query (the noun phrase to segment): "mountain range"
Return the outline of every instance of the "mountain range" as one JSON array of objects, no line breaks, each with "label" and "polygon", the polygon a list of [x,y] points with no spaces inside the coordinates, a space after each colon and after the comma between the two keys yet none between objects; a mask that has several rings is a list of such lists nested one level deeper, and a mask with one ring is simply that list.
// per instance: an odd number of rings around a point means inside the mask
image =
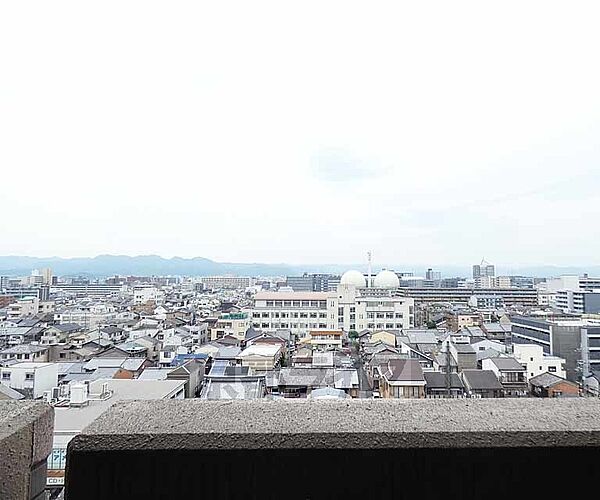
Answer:
[{"label": "mountain range", "polygon": [[[367,270],[364,264],[343,264],[302,265],[251,263],[233,263],[219,262],[200,257],[190,258],[173,257],[168,259],[157,255],[129,256],[120,255],[101,255],[94,257],[72,258],[49,257],[47,258],[20,256],[0,256],[0,275],[17,276],[28,275],[34,269],[51,268],[55,275],[101,277],[117,275],[135,275],[146,276],[150,275],[193,276],[222,275],[270,276],[298,275],[307,272],[340,273],[352,268]],[[579,274],[588,273],[594,276],[600,275],[600,266],[577,266],[565,267],[541,265],[537,266],[508,267],[497,266],[496,275],[510,274],[541,277],[558,276],[562,274]],[[471,268],[467,266],[440,265],[431,267],[449,277],[462,276],[467,277],[471,275]],[[427,265],[401,265],[379,266],[400,271],[413,272],[417,275],[424,275]]]}]

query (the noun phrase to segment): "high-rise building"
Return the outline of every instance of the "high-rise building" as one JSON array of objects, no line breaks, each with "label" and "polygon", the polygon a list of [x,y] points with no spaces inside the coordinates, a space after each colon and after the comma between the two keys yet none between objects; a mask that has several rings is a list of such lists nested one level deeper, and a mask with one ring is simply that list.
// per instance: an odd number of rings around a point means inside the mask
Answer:
[{"label": "high-rise building", "polygon": [[476,281],[477,278],[486,277],[495,277],[495,266],[491,264],[484,260],[482,260],[480,264],[473,266],[473,277]]},{"label": "high-rise building", "polygon": [[[286,276],[286,285],[296,291],[327,292],[330,288],[330,280],[332,280],[336,277],[328,274],[311,274],[305,273],[301,276]],[[335,285],[339,284],[339,280]]]}]

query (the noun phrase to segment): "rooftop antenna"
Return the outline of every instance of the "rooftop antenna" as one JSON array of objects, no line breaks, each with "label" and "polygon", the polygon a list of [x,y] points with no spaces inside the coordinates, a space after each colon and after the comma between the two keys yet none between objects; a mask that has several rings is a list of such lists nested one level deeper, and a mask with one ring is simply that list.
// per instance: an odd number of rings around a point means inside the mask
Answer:
[{"label": "rooftop antenna", "polygon": [[372,286],[371,282],[372,268],[372,251],[368,251],[367,253],[368,261],[368,275],[367,286],[370,287]]}]

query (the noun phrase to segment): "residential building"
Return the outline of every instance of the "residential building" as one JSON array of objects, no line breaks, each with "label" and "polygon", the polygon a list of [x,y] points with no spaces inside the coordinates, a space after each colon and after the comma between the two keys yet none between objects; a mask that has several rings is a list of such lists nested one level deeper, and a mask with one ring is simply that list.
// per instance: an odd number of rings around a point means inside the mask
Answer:
[{"label": "residential building", "polygon": [[566,313],[583,314],[596,314],[600,313],[600,289],[594,290],[565,290],[557,290],[555,298],[555,307]]},{"label": "residential building", "polygon": [[252,325],[252,320],[251,315],[247,312],[233,312],[231,313],[223,313],[217,320],[211,329],[211,340],[217,340],[229,335],[233,336],[239,340],[244,340],[246,332]]},{"label": "residential building", "polygon": [[566,396],[576,397],[580,395],[580,389],[578,385],[565,379],[550,373],[544,373],[534,377],[529,380],[531,394],[538,397],[547,397],[551,398],[558,397],[568,397]]},{"label": "residential building", "polygon": [[426,398],[445,398],[449,397],[456,398],[464,396],[464,385],[461,379],[457,373],[451,373],[448,378],[445,373],[437,372],[427,372],[429,371],[423,373],[426,383]]},{"label": "residential building", "polygon": [[52,488],[61,488],[64,484],[64,479],[66,464],[66,452],[68,444],[72,439],[118,401],[135,400],[183,399],[185,394],[185,382],[181,380],[138,380],[98,379],[87,384],[71,384],[62,394],[57,390],[57,398],[52,399],[51,403],[54,407],[54,425],[53,448],[47,463],[47,487]]},{"label": "residential building", "polygon": [[58,385],[58,367],[56,363],[30,362],[23,362],[13,364],[8,367],[0,367],[0,383],[20,392],[28,398],[34,399],[41,398],[45,392],[50,390]]},{"label": "residential building", "polygon": [[[511,316],[511,337],[513,345],[520,344],[533,344],[540,345],[546,354],[560,357],[565,359],[566,378],[571,381],[578,382],[583,376],[581,363],[589,361],[591,365],[596,358],[600,363],[600,356],[595,353],[595,341],[586,345],[584,337],[582,344],[582,329],[591,332],[595,332],[600,325],[600,321],[575,319],[542,319],[534,317],[518,316]],[[591,338],[595,337],[592,333]]]},{"label": "residential building", "polygon": [[424,304],[445,303],[468,305],[469,301],[473,295],[494,296],[502,298],[505,307],[517,306],[530,307],[538,306],[538,292],[536,289],[518,288],[482,288],[460,287],[453,288],[449,287],[441,287],[439,288],[401,288],[398,293],[404,296],[414,298],[415,302]]},{"label": "residential building", "polygon": [[528,390],[526,368],[514,358],[510,357],[498,357],[494,358],[482,359],[482,371],[489,370],[493,372],[503,386],[505,396],[522,397],[528,395]]},{"label": "residential building", "polygon": [[424,376],[423,371],[419,362],[412,359],[390,359],[387,363],[376,367],[379,393],[382,398],[424,398],[426,382]]},{"label": "residential building", "polygon": [[79,284],[66,284],[60,283],[51,286],[51,292],[62,292],[73,295],[91,297],[98,297],[114,295],[115,296],[120,294],[122,290],[122,285],[96,284],[85,283]]},{"label": "residential building", "polygon": [[513,344],[513,350],[514,356],[517,361],[526,368],[527,377],[530,379],[544,373],[550,373],[561,378],[566,378],[565,359],[556,356],[546,355],[542,346],[535,344]]},{"label": "residential building", "polygon": [[496,398],[503,397],[504,393],[504,389],[493,370],[478,370],[463,370],[460,374],[461,379],[464,384],[466,396],[473,398]]},{"label": "residential building", "polygon": [[156,302],[158,298],[158,291],[156,287],[152,286],[140,286],[142,285],[133,287],[133,296],[134,304],[137,305],[145,304],[149,302]]},{"label": "residential building", "polygon": [[250,287],[254,284],[254,280],[250,277],[230,276],[208,276],[206,277],[201,277],[200,282],[204,285],[205,289],[245,289]]},{"label": "residential building", "polygon": [[252,326],[263,331],[272,331],[280,329],[288,329],[296,336],[301,338],[307,335],[309,331],[335,329],[335,318],[328,319],[328,301],[329,293],[325,292],[258,292],[254,297],[254,306],[252,310]]},{"label": "residential building", "polygon": [[260,371],[273,370],[278,363],[283,353],[283,349],[281,344],[264,344],[256,343],[249,346],[238,354],[241,361],[242,366],[250,367],[254,371]]},{"label": "residential building", "polygon": [[302,292],[326,292],[330,290],[329,286],[332,276],[328,274],[311,274],[305,273],[301,276],[287,276],[286,281],[286,286],[291,287],[293,291]]},{"label": "residential building", "polygon": [[324,330],[310,330],[308,336],[309,342],[313,349],[320,350],[327,350],[336,348],[341,349],[342,347],[343,332],[340,330],[322,331]]}]

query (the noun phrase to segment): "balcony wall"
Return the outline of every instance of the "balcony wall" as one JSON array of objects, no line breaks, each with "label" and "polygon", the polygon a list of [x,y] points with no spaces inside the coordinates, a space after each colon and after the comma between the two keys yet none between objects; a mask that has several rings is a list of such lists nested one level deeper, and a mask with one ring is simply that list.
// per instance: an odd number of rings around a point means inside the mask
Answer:
[{"label": "balcony wall", "polygon": [[67,500],[141,497],[149,499],[186,498],[447,498],[476,499],[525,497],[553,499],[564,486],[572,497],[583,494],[594,479],[600,456],[600,399],[570,399],[431,400],[271,401],[143,401],[118,403],[69,444],[66,480]]},{"label": "balcony wall", "polygon": [[46,483],[46,460],[52,448],[54,413],[52,407],[44,403],[31,401],[0,401],[0,500],[19,500],[24,499],[40,500],[45,497],[44,491]]}]

